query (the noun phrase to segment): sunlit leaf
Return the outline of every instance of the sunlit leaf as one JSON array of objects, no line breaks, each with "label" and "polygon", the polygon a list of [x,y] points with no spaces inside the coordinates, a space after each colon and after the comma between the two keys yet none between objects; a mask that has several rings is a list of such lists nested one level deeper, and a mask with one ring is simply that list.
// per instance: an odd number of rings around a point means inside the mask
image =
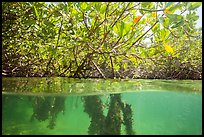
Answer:
[{"label": "sunlit leaf", "polygon": [[124,30],[123,34],[126,35],[128,34],[131,29],[130,25],[131,27],[131,22],[127,23],[124,23]]},{"label": "sunlit leaf", "polygon": [[39,15],[35,6],[34,5],[34,9],[36,17],[39,19]]},{"label": "sunlit leaf", "polygon": [[152,12],[152,16],[155,17],[157,17],[157,12]]},{"label": "sunlit leaf", "polygon": [[202,5],[202,3],[200,2],[192,2],[189,8],[187,9],[190,10],[194,10]]},{"label": "sunlit leaf", "polygon": [[117,26],[116,25],[113,27],[113,31],[117,34],[119,33]]},{"label": "sunlit leaf", "polygon": [[167,14],[171,14],[172,12],[167,9],[163,11],[165,12],[163,13]]},{"label": "sunlit leaf", "polygon": [[163,43],[165,47],[165,50],[170,53],[174,53],[173,48],[165,43]]},{"label": "sunlit leaf", "polygon": [[102,5],[100,11],[101,14],[105,13],[107,5],[106,7],[106,5]]},{"label": "sunlit leaf", "polygon": [[154,3],[152,2],[141,2],[141,4],[142,8],[146,8],[150,9],[154,7]]},{"label": "sunlit leaf", "polygon": [[73,9],[71,10],[73,15],[77,15],[78,13],[78,12],[75,8],[71,8]]},{"label": "sunlit leaf", "polygon": [[120,66],[116,64],[115,63],[114,68],[116,71],[120,69]]},{"label": "sunlit leaf", "polygon": [[170,19],[166,17],[165,19],[164,17],[164,21],[162,25],[165,27],[169,27],[170,23]]},{"label": "sunlit leaf", "polygon": [[82,2],[81,7],[83,10],[86,10],[87,6],[88,5],[84,2]]},{"label": "sunlit leaf", "polygon": [[160,24],[156,24],[152,29],[153,32],[155,32],[160,28]]}]

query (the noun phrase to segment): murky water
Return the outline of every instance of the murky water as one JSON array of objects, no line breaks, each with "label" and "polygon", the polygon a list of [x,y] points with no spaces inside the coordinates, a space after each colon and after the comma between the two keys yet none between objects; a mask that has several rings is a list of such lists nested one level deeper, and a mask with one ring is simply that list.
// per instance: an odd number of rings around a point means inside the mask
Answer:
[{"label": "murky water", "polygon": [[[51,79],[51,86],[46,86],[47,79],[37,78],[35,80],[27,78],[18,78],[17,80],[13,78],[3,78],[2,85],[3,92],[2,97],[2,134],[26,134],[30,135],[43,134],[47,135],[54,134],[134,134],[139,135],[150,134],[154,134],[158,135],[163,134],[171,135],[180,134],[184,135],[193,134],[197,135],[202,133],[202,91],[201,86],[202,81],[179,81],[157,80],[132,80],[128,81],[114,80],[74,80],[58,78]],[[28,84],[24,84],[26,80]]]}]

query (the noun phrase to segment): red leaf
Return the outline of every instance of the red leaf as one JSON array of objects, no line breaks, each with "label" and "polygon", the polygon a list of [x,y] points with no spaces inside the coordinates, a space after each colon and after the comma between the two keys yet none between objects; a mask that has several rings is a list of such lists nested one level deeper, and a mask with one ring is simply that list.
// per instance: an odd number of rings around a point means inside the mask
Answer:
[{"label": "red leaf", "polygon": [[136,23],[140,20],[142,16],[137,16],[134,20],[133,22]]}]

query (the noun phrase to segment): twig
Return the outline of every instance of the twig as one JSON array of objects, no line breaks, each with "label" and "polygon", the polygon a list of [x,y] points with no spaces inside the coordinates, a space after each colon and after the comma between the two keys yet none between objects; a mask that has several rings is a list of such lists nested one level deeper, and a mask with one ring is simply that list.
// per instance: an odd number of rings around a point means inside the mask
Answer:
[{"label": "twig", "polygon": [[117,47],[116,45],[118,44],[122,37],[120,37],[114,45],[111,51],[115,49],[115,45]]},{"label": "twig", "polygon": [[185,29],[184,31],[188,36],[193,37],[199,37],[199,35],[197,36],[190,35]]},{"label": "twig", "polygon": [[130,3],[128,3],[124,10],[122,12],[119,16],[111,26],[112,28],[122,16],[123,14],[127,9]]},{"label": "twig", "polygon": [[169,29],[165,27],[165,28],[169,30],[172,35],[176,38],[179,38],[179,36],[177,36]]},{"label": "twig", "polygon": [[[115,21],[111,26],[112,29],[113,27],[122,16],[124,12],[125,12],[128,7],[130,3],[128,3],[124,10],[122,12],[119,16],[118,19],[116,16],[117,19]],[[110,31],[110,29],[105,35],[100,45],[102,45],[105,41],[106,38]]]},{"label": "twig", "polygon": [[105,76],[96,64],[92,59],[91,61],[97,70],[101,75],[105,80],[107,78]]},{"label": "twig", "polygon": [[135,41],[125,52],[126,52],[132,48],[137,42],[149,32],[159,21],[157,20],[148,30]]},{"label": "twig", "polygon": [[133,6],[134,7],[130,7],[130,8],[126,10],[128,11],[132,9],[136,9],[134,8],[136,7],[141,4],[139,2],[138,4]]},{"label": "twig", "polygon": [[164,11],[165,9],[152,10],[146,9],[137,9],[140,10],[151,12]]},{"label": "twig", "polygon": [[114,72],[114,68],[112,58],[112,56],[110,56],[110,60],[112,69],[112,78],[116,77],[115,76]]},{"label": "twig", "polygon": [[[110,13],[110,15],[111,17],[113,13],[118,9],[119,9],[120,4],[119,6],[118,4],[118,7]],[[123,3],[124,5],[124,2]]]},{"label": "twig", "polygon": [[90,31],[88,27],[84,13],[82,11],[83,17],[83,19],[85,26],[86,27],[88,31]]}]

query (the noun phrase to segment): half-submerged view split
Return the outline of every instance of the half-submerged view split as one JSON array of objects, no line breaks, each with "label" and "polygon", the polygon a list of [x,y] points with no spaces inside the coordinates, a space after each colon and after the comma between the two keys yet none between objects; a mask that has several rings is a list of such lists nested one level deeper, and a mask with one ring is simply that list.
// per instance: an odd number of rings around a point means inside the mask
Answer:
[{"label": "half-submerged view split", "polygon": [[202,16],[201,10],[202,2],[2,2],[2,135],[202,135],[202,24],[198,22]]}]

